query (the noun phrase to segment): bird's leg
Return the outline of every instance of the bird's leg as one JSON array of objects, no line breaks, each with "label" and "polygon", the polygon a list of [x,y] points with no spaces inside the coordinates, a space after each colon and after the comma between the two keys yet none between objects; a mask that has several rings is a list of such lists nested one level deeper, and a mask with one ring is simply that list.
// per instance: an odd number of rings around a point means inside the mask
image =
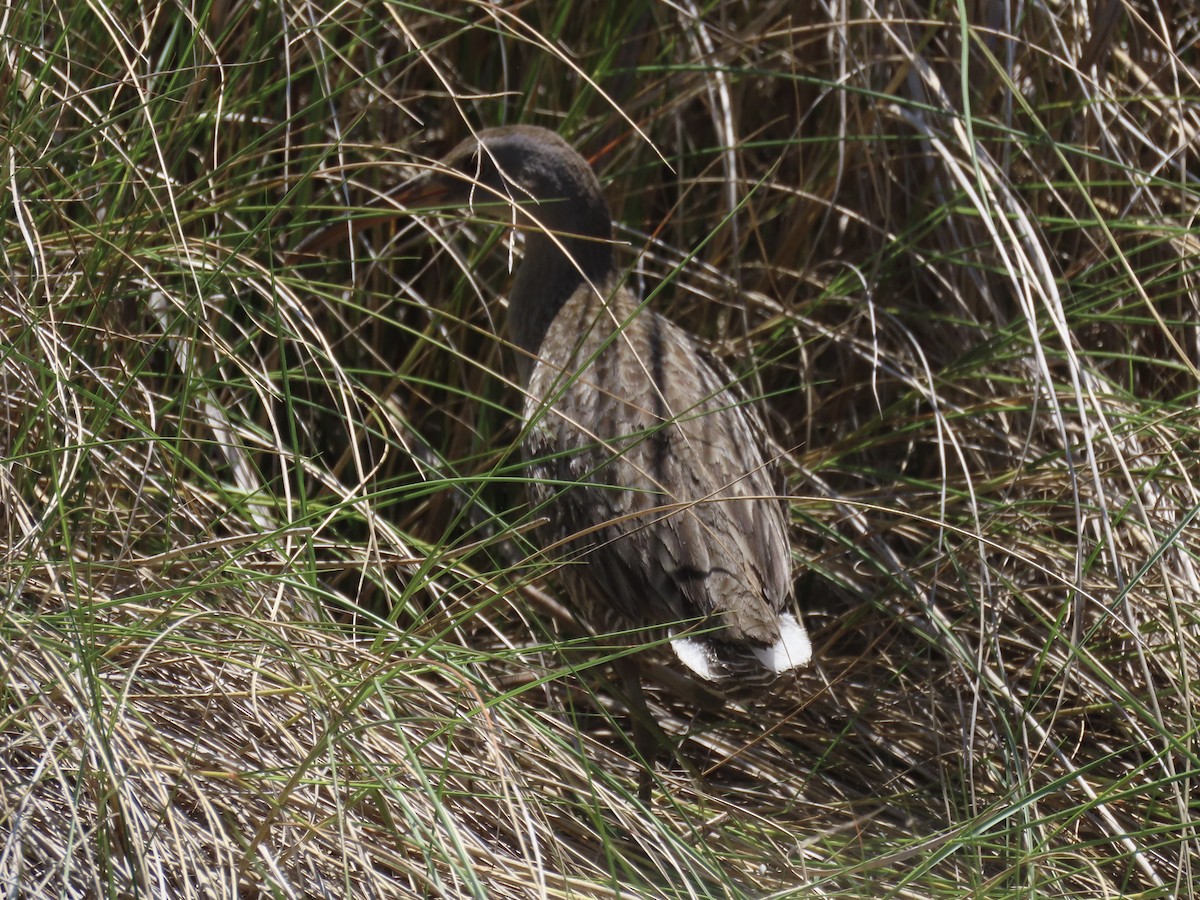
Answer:
[{"label": "bird's leg", "polygon": [[613,661],[614,668],[621,682],[627,709],[631,719],[633,748],[643,767],[639,777],[639,799],[644,803],[650,803],[654,769],[659,750],[670,741],[649,710],[642,685],[639,660],[628,654]]},{"label": "bird's leg", "polygon": [[[654,770],[657,759],[663,749],[667,750],[694,781],[699,782],[703,779],[695,765],[687,758],[671,736],[666,733],[648,707],[642,681],[642,663],[632,654],[614,660],[613,665],[622,685],[622,692],[631,721],[632,743],[635,754],[640,757],[644,767],[639,779],[639,799],[646,803],[650,802]],[[706,689],[699,704],[704,710],[722,709],[725,701]],[[652,669],[658,675],[666,667],[652,665]],[[685,692],[689,695],[698,693],[694,691]]]}]

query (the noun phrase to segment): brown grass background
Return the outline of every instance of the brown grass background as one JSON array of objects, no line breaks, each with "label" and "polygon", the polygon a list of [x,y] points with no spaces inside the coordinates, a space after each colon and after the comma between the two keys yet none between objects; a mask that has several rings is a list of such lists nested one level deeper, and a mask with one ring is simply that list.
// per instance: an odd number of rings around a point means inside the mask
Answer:
[{"label": "brown grass background", "polygon": [[[0,880],[21,897],[373,897],[1192,896],[1197,861],[1197,482],[1197,18],[1189,4],[1055,4],[579,3],[271,4],[221,2],[10,6],[1,16],[0,510]],[[596,161],[638,289],[712,348],[765,405],[791,493],[798,594],[816,646],[816,664],[768,698],[741,698],[714,714],[656,692],[650,699],[677,751],[657,767],[654,800],[641,805],[624,716],[602,666],[620,642],[580,638],[525,534],[511,353],[502,336],[512,245],[488,224],[398,216],[298,258],[291,251],[330,223],[387,207],[385,194],[475,128],[518,121],[555,128]]]}]

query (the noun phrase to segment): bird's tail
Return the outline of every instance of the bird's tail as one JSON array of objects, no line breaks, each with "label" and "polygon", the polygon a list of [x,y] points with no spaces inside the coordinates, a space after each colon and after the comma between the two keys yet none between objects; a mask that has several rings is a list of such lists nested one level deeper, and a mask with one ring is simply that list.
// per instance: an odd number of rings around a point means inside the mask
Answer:
[{"label": "bird's tail", "polygon": [[779,620],[779,638],[771,645],[752,645],[740,647],[708,635],[671,636],[671,646],[680,661],[695,674],[709,681],[714,681],[746,667],[747,656],[772,675],[778,675],[807,664],[811,661],[812,649],[810,640],[804,627],[791,612],[783,612]]}]

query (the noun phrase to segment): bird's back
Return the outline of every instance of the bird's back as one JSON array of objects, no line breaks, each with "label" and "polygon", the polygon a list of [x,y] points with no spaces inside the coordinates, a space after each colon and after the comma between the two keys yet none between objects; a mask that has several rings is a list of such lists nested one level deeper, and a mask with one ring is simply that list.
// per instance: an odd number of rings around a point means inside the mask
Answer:
[{"label": "bird's back", "polygon": [[526,454],[531,464],[530,498],[536,514],[549,518],[541,537],[555,559],[565,560],[564,579],[573,598],[607,623],[664,624],[706,616],[723,629],[713,634],[718,643],[768,645],[780,639],[780,615],[791,594],[789,543],[783,509],[754,422],[694,339],[663,317],[648,310],[639,312],[626,289],[610,285],[580,286],[554,318],[543,339],[528,382]]}]

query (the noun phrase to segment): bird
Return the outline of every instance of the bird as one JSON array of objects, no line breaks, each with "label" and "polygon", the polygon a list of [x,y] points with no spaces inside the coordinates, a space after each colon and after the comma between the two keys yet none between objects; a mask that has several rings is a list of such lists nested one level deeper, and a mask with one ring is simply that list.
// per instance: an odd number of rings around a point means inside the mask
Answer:
[{"label": "bird", "polygon": [[690,334],[636,298],[615,260],[612,217],[598,178],[587,161],[558,133],[535,125],[483,128],[461,142],[402,196],[405,203],[423,202],[478,212],[491,209],[524,232],[524,252],[508,295],[507,327],[518,356],[519,381],[525,391],[522,447],[530,508],[544,520],[536,531],[541,547],[559,563],[566,593],[586,623],[606,631],[658,628],[687,671],[707,683],[745,675],[772,678],[811,662],[811,641],[794,607],[791,558],[785,500],[778,495],[776,463],[764,448],[762,425],[722,365]]}]

